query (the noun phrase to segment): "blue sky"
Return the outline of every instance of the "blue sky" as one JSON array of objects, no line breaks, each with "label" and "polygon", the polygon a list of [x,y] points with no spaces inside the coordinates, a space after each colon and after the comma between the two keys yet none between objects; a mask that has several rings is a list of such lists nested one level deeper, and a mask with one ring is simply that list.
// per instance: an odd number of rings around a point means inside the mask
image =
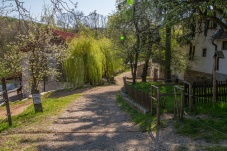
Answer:
[{"label": "blue sky", "polygon": [[[105,15],[105,16],[110,14],[111,13],[115,10],[115,0],[72,0],[74,4],[75,3],[78,2],[77,9],[75,10],[79,10],[82,11],[87,15],[91,12],[95,10],[99,14]],[[19,0],[20,2],[24,2],[24,7],[29,10],[30,10],[33,15],[38,16],[36,15],[40,16],[42,9],[43,4],[44,6],[44,1],[46,4],[50,3],[50,0]],[[0,3],[0,7],[2,5],[1,1]],[[69,0],[63,0],[67,2]],[[71,7],[73,8],[72,4]],[[70,4],[69,2],[68,4]]]}]

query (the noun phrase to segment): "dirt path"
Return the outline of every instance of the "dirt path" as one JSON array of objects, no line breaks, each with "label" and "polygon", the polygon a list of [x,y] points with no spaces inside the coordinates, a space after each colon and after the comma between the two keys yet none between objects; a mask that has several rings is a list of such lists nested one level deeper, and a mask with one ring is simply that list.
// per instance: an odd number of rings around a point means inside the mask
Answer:
[{"label": "dirt path", "polygon": [[177,148],[187,146],[195,142],[186,137],[180,136],[174,133],[172,126],[158,130],[152,133],[145,132],[141,132],[138,127],[131,122],[129,115],[122,111],[116,102],[116,96],[123,84],[122,79],[123,75],[116,78],[118,85],[98,87],[85,91],[83,97],[76,101],[59,117],[54,122],[47,130],[50,133],[41,138],[36,145],[38,150],[46,151],[57,150],[63,150],[70,151],[74,150],[78,151],[85,150],[114,150],[121,151],[125,150],[134,151],[162,151],[164,150],[173,151]]},{"label": "dirt path", "polygon": [[[6,139],[8,137],[15,141],[20,142],[20,146],[17,150],[28,150],[43,151],[60,150],[71,151],[94,150],[108,150],[121,151],[125,150],[134,151],[158,151],[193,150],[203,150],[196,148],[202,146],[210,146],[213,144],[198,140],[193,140],[187,137],[181,136],[175,133],[174,128],[174,123],[171,119],[170,115],[166,114],[161,118],[165,118],[169,124],[168,126],[151,133],[145,132],[143,133],[131,122],[128,114],[124,113],[116,103],[116,95],[122,86],[123,82],[122,78],[124,75],[117,77],[118,85],[103,86],[99,87],[77,90],[73,93],[81,92],[83,96],[70,105],[59,117],[52,117],[49,121],[54,121],[52,125],[47,127],[42,125],[41,123],[33,128],[24,129],[20,132],[2,137]],[[18,144],[13,144],[13,140],[11,144],[15,146]]]},{"label": "dirt path", "polygon": [[76,101],[55,121],[53,125],[49,127],[49,130],[53,131],[56,133],[51,133],[46,136],[44,141],[38,147],[39,150],[95,150],[149,150],[156,147],[152,142],[151,137],[147,133],[143,133],[139,131],[139,129],[130,122],[130,117],[120,109],[115,100],[116,96],[122,85],[112,85],[110,86],[99,87],[86,91],[83,97]]},{"label": "dirt path", "polygon": [[[12,104],[14,105],[10,104],[11,117],[12,116],[14,116],[19,114],[23,112],[28,106],[32,104],[32,101],[30,100],[26,100],[26,101],[25,103],[17,104]],[[6,118],[6,114],[7,114],[5,106],[3,107],[1,107],[0,110],[0,119],[2,119]]]}]

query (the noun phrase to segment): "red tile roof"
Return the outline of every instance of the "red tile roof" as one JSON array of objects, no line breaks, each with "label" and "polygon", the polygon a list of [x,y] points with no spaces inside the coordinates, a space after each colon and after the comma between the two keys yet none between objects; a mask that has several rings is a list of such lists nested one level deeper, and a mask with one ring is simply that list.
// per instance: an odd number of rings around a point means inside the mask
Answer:
[{"label": "red tile roof", "polygon": [[13,74],[12,74],[6,77],[6,80],[11,80],[15,78],[21,78],[22,76],[22,72],[18,72]]},{"label": "red tile roof", "polygon": [[[79,37],[78,33],[77,35],[73,33],[61,31],[59,30],[52,29],[53,35],[54,36],[58,36],[62,39],[61,40],[65,41],[70,40],[68,41],[72,40],[73,37]],[[20,48],[20,51],[27,52],[29,51],[29,47],[32,47],[32,43],[30,41],[30,43],[25,46],[26,47]]]},{"label": "red tile roof", "polygon": [[53,30],[53,34],[56,36],[59,36],[62,40],[67,41],[65,40],[70,40],[76,35],[74,33],[66,32],[58,30]]}]

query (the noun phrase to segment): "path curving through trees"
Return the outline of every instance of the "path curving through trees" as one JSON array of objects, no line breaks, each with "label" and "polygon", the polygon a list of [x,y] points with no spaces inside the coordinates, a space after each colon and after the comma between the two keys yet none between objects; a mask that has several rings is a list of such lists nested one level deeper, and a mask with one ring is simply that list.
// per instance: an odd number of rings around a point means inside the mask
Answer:
[{"label": "path curving through trees", "polygon": [[[190,148],[201,143],[199,143],[194,141],[187,137],[185,137],[175,134],[174,128],[173,124],[165,128],[160,129],[155,132],[141,132],[138,127],[131,122],[129,115],[121,110],[116,101],[116,96],[123,85],[123,75],[116,77],[118,85],[113,85],[97,87],[91,89],[87,89],[79,99],[74,102],[55,120],[53,124],[46,129],[46,131],[39,140],[36,145],[38,150],[46,151],[57,150],[74,151],[89,150],[112,150],[121,151],[125,150],[134,151],[146,151],[169,150],[175,150],[180,147],[180,148],[188,146]],[[210,144],[202,143],[206,146]]]},{"label": "path curving through trees", "polygon": [[89,90],[83,93],[83,96],[72,104],[48,129],[55,132],[53,133],[47,134],[44,141],[38,146],[39,150],[104,150],[150,150],[155,147],[150,136],[146,133],[140,132],[139,128],[135,126],[131,121],[130,123],[130,117],[120,109],[116,102],[116,96],[118,92],[122,86],[122,75],[121,77],[117,77],[118,85],[114,85],[98,87]]}]

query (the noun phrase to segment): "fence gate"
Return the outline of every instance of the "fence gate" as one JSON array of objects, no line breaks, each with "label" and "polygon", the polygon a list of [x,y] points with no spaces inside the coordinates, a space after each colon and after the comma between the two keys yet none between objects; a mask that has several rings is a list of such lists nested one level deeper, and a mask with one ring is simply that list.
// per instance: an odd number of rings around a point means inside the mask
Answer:
[{"label": "fence gate", "polygon": [[[181,120],[183,119],[184,110],[185,102],[185,92],[184,88],[178,86],[174,86],[174,118],[178,117],[180,121]],[[178,93],[180,90],[181,94],[180,92],[181,96],[179,100],[177,96],[177,91]]]},{"label": "fence gate", "polygon": [[160,124],[160,88],[154,85],[151,85],[151,113],[153,113],[153,100],[157,102],[157,109],[156,107],[157,113],[157,126],[161,125]]},{"label": "fence gate", "polygon": [[192,95],[193,97],[192,90],[192,84],[188,82],[184,81],[183,82],[185,94],[185,104],[188,104],[189,106],[189,112],[193,111],[192,110],[193,104],[192,100],[193,101]]}]

